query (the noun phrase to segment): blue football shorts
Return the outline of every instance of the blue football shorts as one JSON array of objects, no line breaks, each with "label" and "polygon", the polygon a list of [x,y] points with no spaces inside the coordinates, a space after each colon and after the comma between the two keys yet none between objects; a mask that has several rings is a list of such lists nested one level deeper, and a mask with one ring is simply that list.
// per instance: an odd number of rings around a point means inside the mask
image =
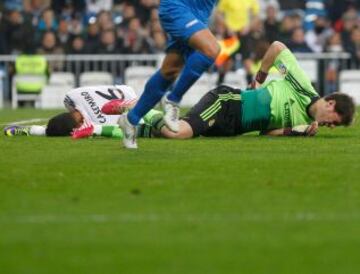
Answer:
[{"label": "blue football shorts", "polygon": [[187,56],[192,50],[187,44],[189,39],[197,32],[204,29],[208,28],[207,24],[200,19],[187,7],[182,3],[175,1],[170,4],[172,5],[167,4],[167,1],[161,1],[159,9],[159,16],[161,24],[165,32],[168,34],[169,38],[167,50],[175,49],[181,52]]}]

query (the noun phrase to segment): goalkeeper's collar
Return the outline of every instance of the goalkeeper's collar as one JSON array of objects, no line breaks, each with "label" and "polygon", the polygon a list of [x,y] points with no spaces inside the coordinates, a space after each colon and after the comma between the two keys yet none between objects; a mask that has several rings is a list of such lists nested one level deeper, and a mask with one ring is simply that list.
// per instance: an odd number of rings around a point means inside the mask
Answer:
[{"label": "goalkeeper's collar", "polygon": [[316,96],[311,98],[311,102],[309,104],[306,108],[306,112],[308,116],[314,119],[316,117],[313,117],[310,113],[310,107],[321,98],[318,96]]}]

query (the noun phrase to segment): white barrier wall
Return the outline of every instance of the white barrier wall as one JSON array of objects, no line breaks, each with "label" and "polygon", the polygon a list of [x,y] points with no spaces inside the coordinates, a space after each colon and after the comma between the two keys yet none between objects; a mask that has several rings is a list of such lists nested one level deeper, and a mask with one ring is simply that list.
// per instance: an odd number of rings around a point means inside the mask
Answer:
[{"label": "white barrier wall", "polygon": [[360,105],[360,70],[344,70],[340,72],[340,82],[339,86],[340,86],[339,90],[342,92],[347,94],[353,97],[357,105]]}]

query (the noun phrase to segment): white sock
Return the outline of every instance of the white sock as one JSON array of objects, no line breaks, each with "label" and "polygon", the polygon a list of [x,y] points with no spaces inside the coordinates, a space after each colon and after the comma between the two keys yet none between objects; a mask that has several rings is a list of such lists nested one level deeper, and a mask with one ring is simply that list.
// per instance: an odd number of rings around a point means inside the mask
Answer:
[{"label": "white sock", "polygon": [[45,136],[46,134],[46,127],[44,126],[32,125],[34,126],[30,126],[30,135],[35,136]]},{"label": "white sock", "polygon": [[94,125],[94,130],[93,135],[97,135],[100,136],[102,132],[102,126],[100,125]]}]

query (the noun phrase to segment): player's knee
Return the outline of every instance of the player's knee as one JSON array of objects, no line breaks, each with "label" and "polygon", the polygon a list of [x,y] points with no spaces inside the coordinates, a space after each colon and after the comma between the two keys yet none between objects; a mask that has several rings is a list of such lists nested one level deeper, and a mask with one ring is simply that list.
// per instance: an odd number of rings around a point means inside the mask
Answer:
[{"label": "player's knee", "polygon": [[204,54],[209,57],[215,59],[216,59],[218,55],[219,55],[221,50],[219,44],[216,42],[212,43],[210,43],[204,48],[203,53]]}]

